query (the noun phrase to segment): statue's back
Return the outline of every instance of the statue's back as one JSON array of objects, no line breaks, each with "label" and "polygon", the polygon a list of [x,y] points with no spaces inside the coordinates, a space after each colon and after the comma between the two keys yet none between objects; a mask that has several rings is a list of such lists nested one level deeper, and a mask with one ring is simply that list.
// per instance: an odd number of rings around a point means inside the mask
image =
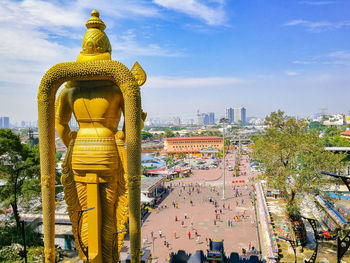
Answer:
[{"label": "statue's back", "polygon": [[122,95],[118,87],[115,86],[112,82],[106,81],[99,81],[87,82],[82,81],[73,83],[69,89],[69,102],[80,128],[77,137],[114,137],[117,130],[121,115],[122,109]]}]

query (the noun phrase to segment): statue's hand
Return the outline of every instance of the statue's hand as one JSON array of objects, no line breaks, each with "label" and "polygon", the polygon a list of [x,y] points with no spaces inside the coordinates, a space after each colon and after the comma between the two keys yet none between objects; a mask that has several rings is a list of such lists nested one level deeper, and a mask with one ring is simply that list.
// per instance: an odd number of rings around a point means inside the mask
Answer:
[{"label": "statue's hand", "polygon": [[77,132],[75,131],[70,131],[69,135],[70,141],[69,143],[70,145],[72,141],[73,142],[76,138],[77,136]]},{"label": "statue's hand", "polygon": [[116,140],[125,141],[125,135],[123,131],[121,130],[117,131],[117,133],[115,134],[115,138]]},{"label": "statue's hand", "polygon": [[147,113],[142,111],[141,114],[141,118],[144,122],[147,116]]}]

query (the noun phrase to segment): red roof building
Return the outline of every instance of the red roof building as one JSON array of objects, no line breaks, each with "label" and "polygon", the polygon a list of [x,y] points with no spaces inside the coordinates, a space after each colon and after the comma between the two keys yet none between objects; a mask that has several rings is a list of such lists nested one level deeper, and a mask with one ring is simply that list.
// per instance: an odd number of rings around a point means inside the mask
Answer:
[{"label": "red roof building", "polygon": [[346,138],[350,140],[350,130],[348,130],[346,131],[341,133],[341,136]]},{"label": "red roof building", "polygon": [[215,152],[220,151],[223,147],[223,137],[209,136],[207,137],[178,137],[164,138],[164,151],[167,153],[173,153],[177,154],[180,153],[196,155],[200,155],[200,152],[204,150],[211,150]]}]

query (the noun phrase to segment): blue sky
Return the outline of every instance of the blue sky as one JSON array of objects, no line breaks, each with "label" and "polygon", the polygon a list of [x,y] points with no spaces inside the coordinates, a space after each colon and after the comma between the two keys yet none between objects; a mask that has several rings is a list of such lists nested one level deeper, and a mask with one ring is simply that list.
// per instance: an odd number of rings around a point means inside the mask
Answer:
[{"label": "blue sky", "polygon": [[90,18],[90,12],[96,8],[107,26],[106,31],[112,45],[112,58],[123,63],[130,68],[137,59],[148,75],[148,82],[142,87],[143,107],[150,118],[169,118],[179,116],[185,119],[193,118],[197,109],[203,112],[214,112],[218,115],[224,114],[225,108],[246,106],[248,116],[264,117],[272,111],[281,109],[292,115],[306,116],[327,107],[329,113],[347,113],[350,109],[350,1],[346,0],[230,0],[201,0],[105,1],[80,0],[76,1],[41,1],[35,0],[13,1],[3,0],[1,5],[0,48],[1,61],[0,72],[0,92],[1,96],[0,115],[10,117],[12,121],[36,121],[36,95],[40,80],[46,70],[57,63],[75,60],[80,51],[82,38],[86,30],[85,23]]}]

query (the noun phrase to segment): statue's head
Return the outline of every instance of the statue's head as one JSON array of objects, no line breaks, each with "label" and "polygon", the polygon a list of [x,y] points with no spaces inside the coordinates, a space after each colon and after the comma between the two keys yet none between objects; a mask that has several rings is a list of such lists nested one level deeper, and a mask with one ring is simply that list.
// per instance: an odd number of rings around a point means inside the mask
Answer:
[{"label": "statue's head", "polygon": [[87,21],[86,26],[88,28],[84,36],[83,41],[83,47],[81,52],[77,59],[78,63],[79,62],[94,60],[111,60],[111,46],[108,38],[104,31],[106,27],[103,21],[99,17],[98,11],[94,10],[91,13],[91,18]]}]

